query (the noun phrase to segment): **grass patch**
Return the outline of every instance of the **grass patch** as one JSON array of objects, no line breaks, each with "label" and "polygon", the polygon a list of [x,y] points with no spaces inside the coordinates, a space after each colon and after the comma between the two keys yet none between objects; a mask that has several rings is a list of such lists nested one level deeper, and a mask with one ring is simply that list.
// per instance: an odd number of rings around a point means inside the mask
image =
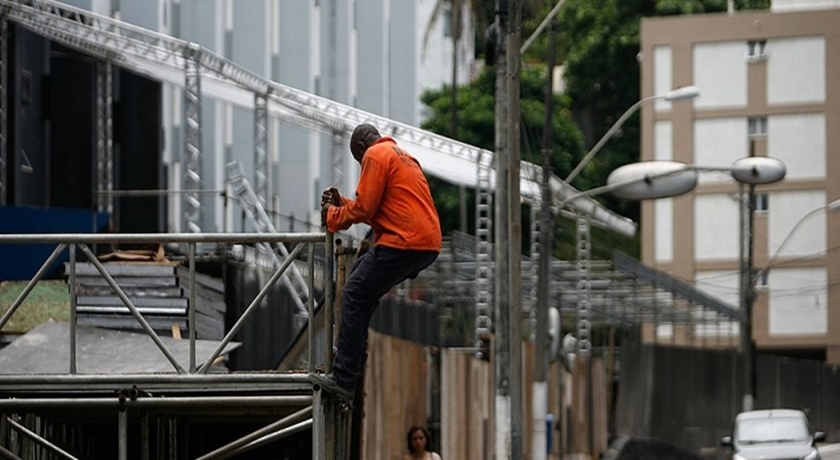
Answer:
[{"label": "grass patch", "polygon": [[[3,328],[3,333],[25,333],[50,319],[67,322],[69,321],[69,291],[66,282],[62,280],[43,280],[38,282],[8,322]],[[5,314],[27,285],[29,281],[1,281],[0,286],[0,313]]]}]

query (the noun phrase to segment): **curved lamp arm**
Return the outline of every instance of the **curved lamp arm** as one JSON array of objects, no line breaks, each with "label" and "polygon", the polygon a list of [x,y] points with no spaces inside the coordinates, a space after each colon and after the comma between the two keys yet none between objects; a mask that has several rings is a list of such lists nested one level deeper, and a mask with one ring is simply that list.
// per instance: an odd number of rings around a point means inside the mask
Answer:
[{"label": "curved lamp arm", "polygon": [[773,254],[769,259],[765,267],[756,274],[756,278],[759,278],[768,272],[780,254],[782,250],[803,223],[807,221],[812,216],[822,211],[833,212],[840,210],[840,199],[837,199],[828,204],[814,209],[805,214],[793,227]]},{"label": "curved lamp arm", "polygon": [[564,181],[569,184],[599,151],[631,115],[635,113],[639,108],[648,103],[660,99],[664,99],[670,101],[675,101],[693,98],[699,96],[700,92],[699,88],[692,86],[678,88],[663,94],[646,97],[638,101],[627,109],[585,156]]}]

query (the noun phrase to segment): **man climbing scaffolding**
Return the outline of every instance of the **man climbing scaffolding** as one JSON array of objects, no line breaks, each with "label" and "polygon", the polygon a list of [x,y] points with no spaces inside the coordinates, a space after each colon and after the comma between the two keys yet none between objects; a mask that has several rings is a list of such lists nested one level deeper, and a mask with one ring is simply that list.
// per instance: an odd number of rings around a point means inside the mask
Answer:
[{"label": "man climbing scaffolding", "polygon": [[360,163],[362,168],[354,200],[341,195],[334,186],[324,190],[321,199],[321,220],[330,232],[338,232],[360,222],[369,224],[374,232],[374,246],[357,259],[343,288],[341,302],[341,322],[332,372],[326,375],[312,374],[310,378],[313,384],[347,402],[352,401],[357,381],[363,370],[369,323],[381,297],[393,287],[406,279],[413,278],[436,260],[440,251],[442,238],[439,218],[432,199],[428,183],[418,161],[397,145],[393,138],[381,135],[375,127],[369,124],[359,124],[353,132],[350,141],[350,149],[354,159]]}]

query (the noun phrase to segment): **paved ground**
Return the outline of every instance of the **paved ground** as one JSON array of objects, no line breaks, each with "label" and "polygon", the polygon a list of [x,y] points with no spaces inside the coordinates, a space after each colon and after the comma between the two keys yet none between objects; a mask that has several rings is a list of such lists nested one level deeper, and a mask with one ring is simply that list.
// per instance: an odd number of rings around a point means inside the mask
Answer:
[{"label": "paved ground", "polygon": [[821,456],[823,460],[840,460],[840,444],[827,444],[825,445],[819,446],[819,451]]}]

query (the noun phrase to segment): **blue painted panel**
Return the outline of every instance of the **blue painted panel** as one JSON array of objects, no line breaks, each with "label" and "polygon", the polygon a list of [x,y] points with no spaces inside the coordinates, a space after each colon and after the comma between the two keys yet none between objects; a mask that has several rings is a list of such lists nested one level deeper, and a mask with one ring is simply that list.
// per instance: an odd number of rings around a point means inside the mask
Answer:
[{"label": "blue painted panel", "polygon": [[[85,233],[93,233],[94,227],[98,233],[107,226],[108,219],[107,213],[99,213],[89,210],[66,208],[47,208],[16,206],[0,207],[0,234]],[[0,280],[30,280],[56,247],[51,244],[0,244]],[[53,263],[45,277],[56,274],[62,263],[68,260],[68,253],[66,249],[60,258]]]}]

